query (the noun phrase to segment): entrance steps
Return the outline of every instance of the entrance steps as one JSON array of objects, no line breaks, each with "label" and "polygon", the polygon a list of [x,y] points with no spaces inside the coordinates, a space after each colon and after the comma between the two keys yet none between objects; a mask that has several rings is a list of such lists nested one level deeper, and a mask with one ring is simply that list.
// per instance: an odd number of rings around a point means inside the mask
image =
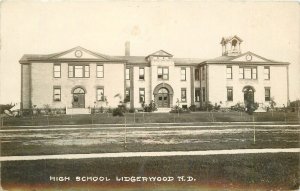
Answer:
[{"label": "entrance steps", "polygon": [[171,110],[171,108],[157,108],[157,112],[156,110],[155,113],[169,113]]},{"label": "entrance steps", "polygon": [[91,109],[89,108],[66,108],[66,114],[70,115],[83,114],[91,114]]}]

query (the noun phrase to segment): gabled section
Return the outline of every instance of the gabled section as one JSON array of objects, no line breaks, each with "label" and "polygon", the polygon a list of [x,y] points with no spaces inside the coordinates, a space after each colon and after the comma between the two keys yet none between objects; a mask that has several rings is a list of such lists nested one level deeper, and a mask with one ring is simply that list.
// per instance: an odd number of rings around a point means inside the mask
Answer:
[{"label": "gabled section", "polygon": [[235,39],[236,40],[240,42],[244,41],[239,37],[236,35],[233,36],[223,37],[222,38],[220,44],[225,44],[229,42],[230,42]]},{"label": "gabled section", "polygon": [[64,52],[53,55],[50,59],[98,59],[106,61],[106,60],[110,60],[110,58],[109,56],[97,53],[91,51],[83,48],[79,46],[74,48],[73,48]]},{"label": "gabled section", "polygon": [[120,62],[127,62],[124,59],[116,57],[106,55],[94,52],[78,46],[69,50],[57,53],[44,55],[34,54],[27,54],[23,55],[23,56],[19,62],[23,64],[29,63],[34,61],[37,62],[39,61],[44,62],[51,62],[56,61],[54,62],[65,61],[74,61],[78,60],[85,61],[83,60],[90,61],[95,61],[99,62],[103,61]]},{"label": "gabled section", "polygon": [[255,54],[249,51],[247,52],[242,54],[236,57],[235,57],[229,61],[240,62],[272,62],[274,61],[265,58],[261,56]]},{"label": "gabled section", "polygon": [[146,57],[147,58],[151,56],[162,57],[173,57],[173,55],[163,50],[158,50],[160,51],[157,51],[151,54]]}]

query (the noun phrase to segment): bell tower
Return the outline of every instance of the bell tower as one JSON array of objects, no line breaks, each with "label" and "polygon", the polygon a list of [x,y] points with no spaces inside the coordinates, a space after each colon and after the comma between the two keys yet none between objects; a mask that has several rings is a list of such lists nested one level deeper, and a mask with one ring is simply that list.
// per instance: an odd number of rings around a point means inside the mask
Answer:
[{"label": "bell tower", "polygon": [[236,36],[224,37],[223,37],[220,44],[222,45],[222,56],[239,56],[237,55],[241,54],[241,47],[242,39],[235,35]]}]

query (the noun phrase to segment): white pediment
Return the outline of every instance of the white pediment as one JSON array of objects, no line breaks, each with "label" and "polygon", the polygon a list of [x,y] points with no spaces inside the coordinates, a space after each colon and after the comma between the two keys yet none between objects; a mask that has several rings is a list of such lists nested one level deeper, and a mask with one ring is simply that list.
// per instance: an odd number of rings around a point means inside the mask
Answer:
[{"label": "white pediment", "polygon": [[100,54],[96,53],[93,52],[88,50],[81,47],[77,47],[72,49],[71,49],[67,51],[60,53],[59,53],[52,57],[52,58],[59,59],[99,59],[106,60],[108,59],[104,56]]},{"label": "white pediment", "polygon": [[163,50],[159,50],[159,51],[153,53],[148,56],[162,56],[165,57],[163,56],[167,57],[171,57],[174,56],[169,53]]},{"label": "white pediment", "polygon": [[236,58],[231,60],[232,61],[243,62],[247,61],[245,62],[266,62],[271,61],[264,58],[250,52],[248,53],[246,53]]},{"label": "white pediment", "polygon": [[87,51],[80,49],[74,49],[76,50],[72,50],[72,51],[58,57],[56,58],[70,58],[77,59],[75,58],[88,59],[99,59],[99,56],[97,56]]}]

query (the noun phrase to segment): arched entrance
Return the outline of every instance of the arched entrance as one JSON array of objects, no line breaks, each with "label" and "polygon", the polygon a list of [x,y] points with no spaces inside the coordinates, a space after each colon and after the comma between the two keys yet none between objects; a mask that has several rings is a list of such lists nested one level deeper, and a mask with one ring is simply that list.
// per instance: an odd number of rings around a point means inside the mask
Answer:
[{"label": "arched entrance", "polygon": [[247,105],[251,103],[254,103],[254,97],[255,89],[251,86],[246,86],[243,88],[244,96],[244,101],[245,105]]},{"label": "arched entrance", "polygon": [[72,92],[73,96],[73,99],[72,104],[73,108],[85,108],[85,95],[86,91],[82,88],[81,87],[78,87],[74,88]]},{"label": "arched entrance", "polygon": [[165,83],[160,83],[162,84],[157,85],[154,90],[153,93],[154,95],[154,99],[157,107],[160,108],[168,108],[172,107],[173,99],[173,90],[171,86],[170,85]]}]

